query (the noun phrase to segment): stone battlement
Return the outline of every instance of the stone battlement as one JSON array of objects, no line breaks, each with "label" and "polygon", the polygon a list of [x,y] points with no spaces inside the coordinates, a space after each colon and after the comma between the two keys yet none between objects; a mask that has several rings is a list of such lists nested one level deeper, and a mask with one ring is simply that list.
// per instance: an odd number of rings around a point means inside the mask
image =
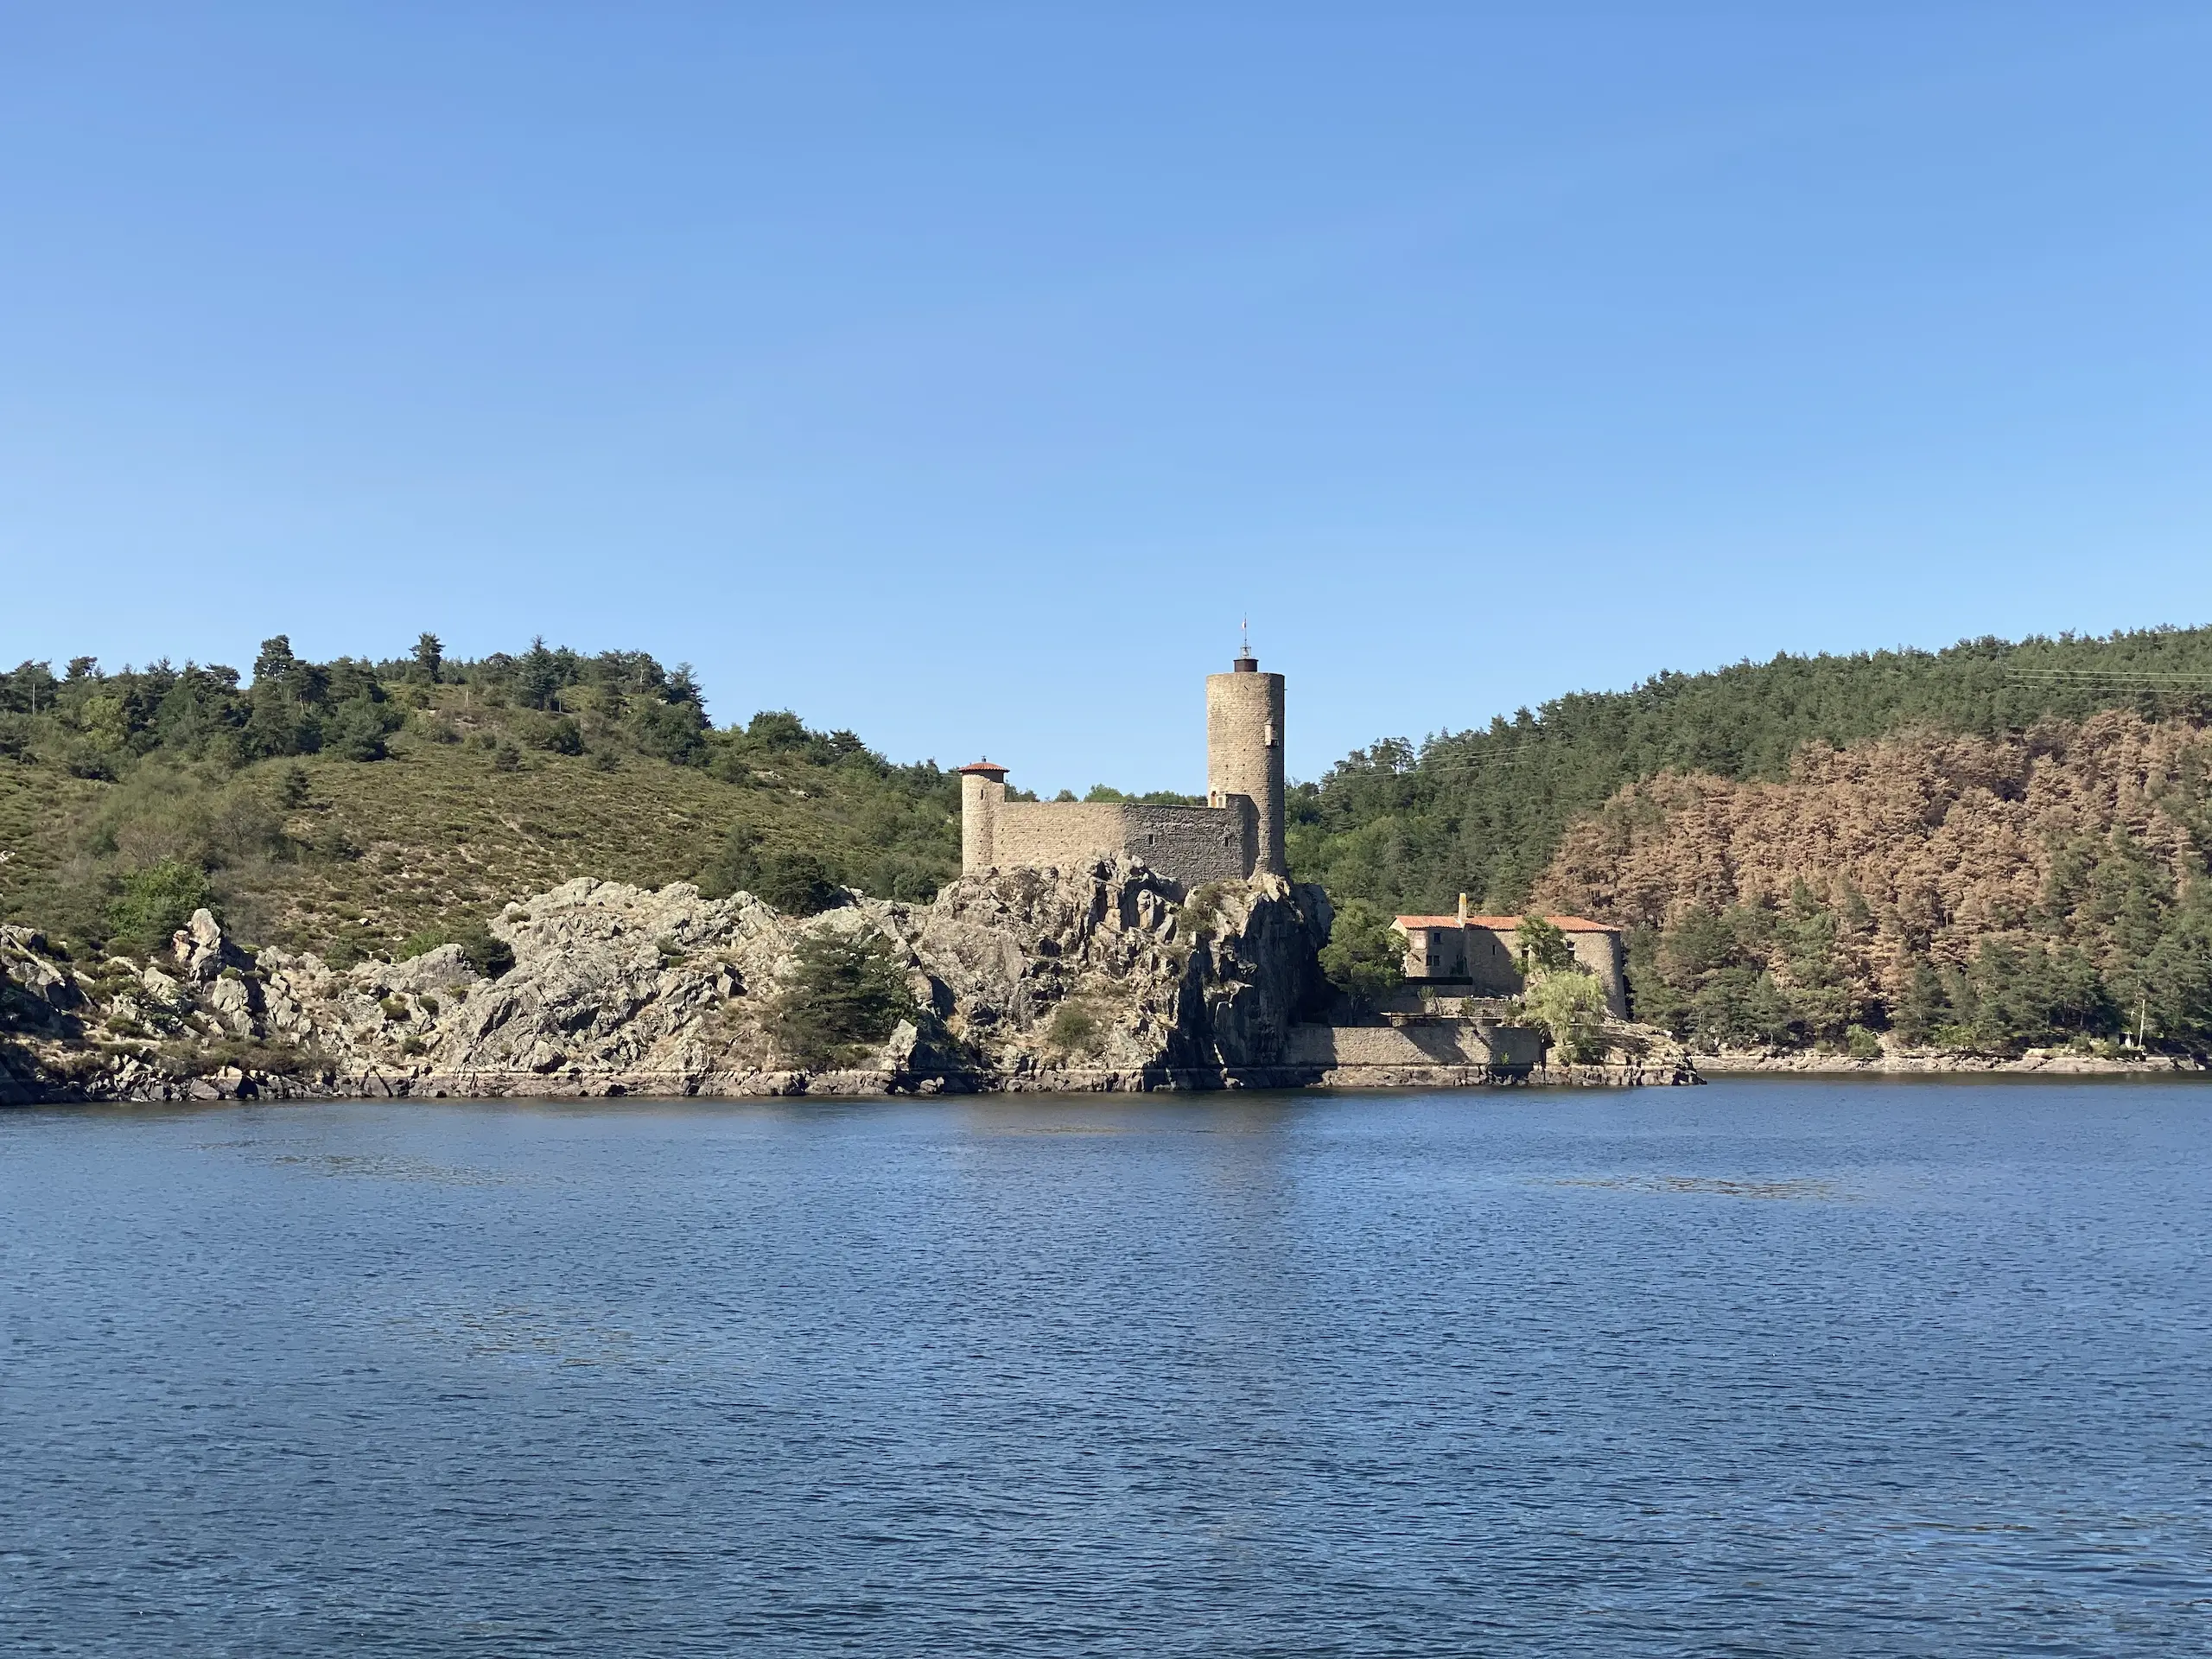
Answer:
[{"label": "stone battlement", "polygon": [[1007,799],[1005,767],[984,760],[963,768],[963,872],[967,875],[1013,868],[1074,869],[1119,857],[1131,858],[1187,887],[1208,881],[1245,880],[1260,872],[1284,875],[1284,677],[1262,673],[1248,652],[1227,672],[1207,679],[1208,804],[1201,807],[1119,802],[1029,802]]}]

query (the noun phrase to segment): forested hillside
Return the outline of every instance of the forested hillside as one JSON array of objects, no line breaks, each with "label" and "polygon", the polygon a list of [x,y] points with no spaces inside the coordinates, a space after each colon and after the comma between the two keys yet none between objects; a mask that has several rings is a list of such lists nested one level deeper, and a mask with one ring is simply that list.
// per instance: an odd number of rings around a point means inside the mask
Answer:
[{"label": "forested hillside", "polygon": [[2056,1043],[2115,1049],[2123,1040],[2195,1052],[2212,1048],[2212,890],[2203,877],[2212,839],[2212,735],[2193,723],[2111,710],[2080,722],[2046,718],[2026,733],[1994,738],[1914,732],[1834,750],[1808,745],[1782,783],[1672,773],[1626,788],[1593,815],[1573,823],[1533,896],[1538,906],[1593,912],[1630,925],[1630,982],[1638,1014],[1704,1046],[1871,1046],[1882,1031],[1909,1045],[1999,1054]]},{"label": "forested hillside", "polygon": [[1581,912],[1631,926],[1630,986],[1637,1013],[1705,1046],[1835,1046],[1872,1054],[1885,1034],[1910,1045],[2003,1054],[2057,1042],[2112,1047],[2139,1034],[2151,1046],[2200,1052],[2212,1046],[2212,893],[2202,879],[2212,842],[2212,630],[2152,630],[2095,639],[1970,641],[1942,652],[1796,658],[1655,680],[1625,693],[1567,696],[1484,730],[1373,745],[1297,794],[1291,841],[1294,873],[1389,910],[1445,911],[1463,889],[1491,912],[1540,906]]},{"label": "forested hillside", "polygon": [[406,658],[313,663],[295,657],[284,636],[264,642],[249,683],[232,667],[168,664],[111,673],[81,658],[58,674],[35,662],[0,677],[0,919],[25,921],[81,947],[151,950],[200,903],[210,900],[247,939],[351,957],[480,933],[484,918],[511,898],[582,874],[652,885],[691,878],[713,893],[743,886],[791,910],[819,906],[836,883],[890,897],[925,898],[957,864],[957,779],[931,766],[892,766],[849,732],[818,733],[783,710],[716,729],[688,669],[668,670],[641,652],[585,656],[536,644],[522,654],[453,662],[428,634]]},{"label": "forested hillside", "polygon": [[1354,753],[1292,795],[1289,847],[1294,874],[1325,884],[1332,893],[1404,912],[1446,910],[1463,890],[1487,912],[1512,912],[1524,904],[1572,821],[1597,809],[1622,787],[1670,770],[1738,780],[1783,779],[1802,745],[1840,746],[1910,728],[1990,736],[2025,730],[2046,717],[2080,720],[2104,709],[2126,708],[2151,718],[2212,718],[2212,628],[2148,630],[2099,637],[1967,641],[1938,652],[1905,651],[1776,658],[1699,674],[1664,673],[1624,693],[1573,693],[1473,730],[1444,732],[1419,744],[1389,738]]}]

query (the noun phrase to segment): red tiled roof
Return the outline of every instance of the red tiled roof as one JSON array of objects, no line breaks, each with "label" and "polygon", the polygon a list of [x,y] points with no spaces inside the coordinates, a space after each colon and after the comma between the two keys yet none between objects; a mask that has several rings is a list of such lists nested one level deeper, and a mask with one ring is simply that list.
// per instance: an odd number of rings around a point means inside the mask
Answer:
[{"label": "red tiled roof", "polygon": [[966,765],[956,769],[957,774],[978,773],[996,778],[1004,776],[1009,768],[986,760]]},{"label": "red tiled roof", "polygon": [[[1575,916],[1553,915],[1542,918],[1566,932],[1618,931],[1612,925]],[[1461,920],[1455,913],[1438,916],[1399,916],[1394,919],[1400,928],[1457,927]],[[1488,916],[1469,915],[1465,925],[1503,931],[1517,931],[1522,918],[1516,916]]]}]

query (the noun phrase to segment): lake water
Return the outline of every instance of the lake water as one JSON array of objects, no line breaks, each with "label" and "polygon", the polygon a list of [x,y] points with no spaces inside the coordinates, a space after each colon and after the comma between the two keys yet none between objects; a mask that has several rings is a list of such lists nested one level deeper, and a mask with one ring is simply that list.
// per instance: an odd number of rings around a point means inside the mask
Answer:
[{"label": "lake water", "polygon": [[791,1104],[385,1104],[15,1111],[0,1121],[0,1643],[24,1652],[148,1654],[2160,1654],[2212,1651],[2212,1088],[2139,1084],[1836,1083],[1732,1080],[1700,1090]]}]

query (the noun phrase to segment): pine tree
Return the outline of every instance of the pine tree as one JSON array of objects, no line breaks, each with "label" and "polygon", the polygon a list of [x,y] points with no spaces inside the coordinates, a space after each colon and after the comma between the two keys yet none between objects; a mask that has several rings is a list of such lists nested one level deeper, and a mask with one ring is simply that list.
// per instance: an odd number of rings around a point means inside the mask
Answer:
[{"label": "pine tree", "polygon": [[1916,1047],[1929,1045],[1938,1029],[1948,1021],[1953,1013],[1942,978],[1934,965],[1925,958],[1916,959],[1892,1018],[1892,1026],[1903,1041]]}]

